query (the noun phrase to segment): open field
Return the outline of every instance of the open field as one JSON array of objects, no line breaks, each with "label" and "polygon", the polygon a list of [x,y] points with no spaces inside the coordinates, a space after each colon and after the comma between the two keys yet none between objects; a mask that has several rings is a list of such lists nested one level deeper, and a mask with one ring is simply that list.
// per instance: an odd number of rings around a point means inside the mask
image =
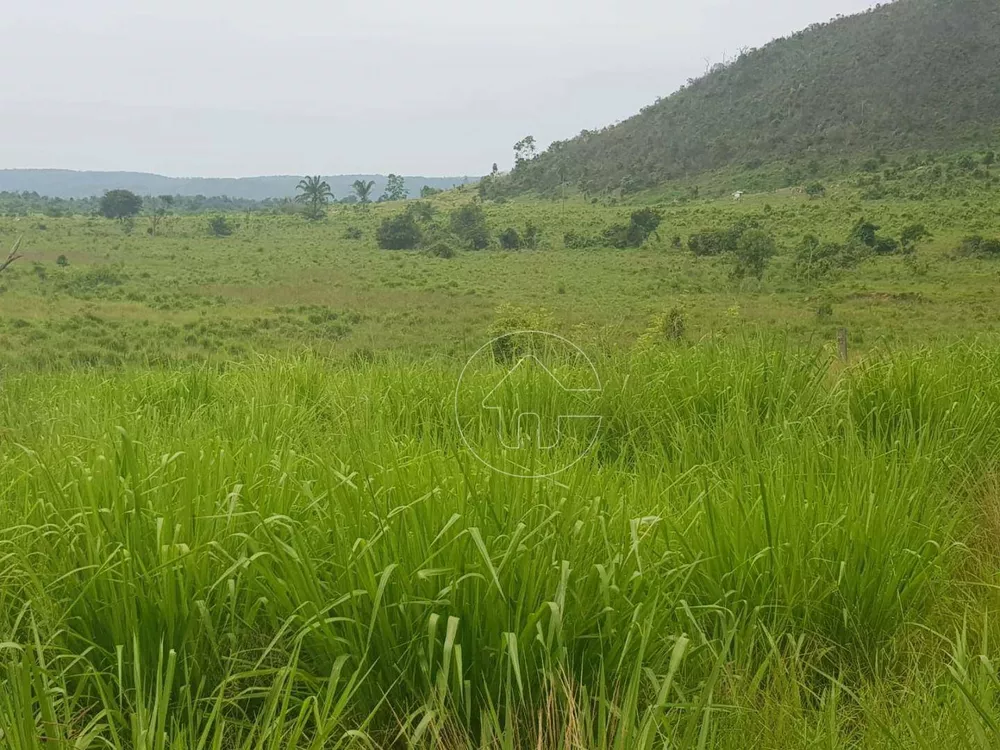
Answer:
[{"label": "open field", "polygon": [[[536,224],[542,235],[537,250],[458,250],[453,257],[376,248],[375,229],[402,205],[332,209],[325,222],[290,216],[230,215],[232,236],[210,237],[206,217],[167,217],[156,235],[92,217],[0,218],[0,241],[23,237],[24,256],[0,277],[0,746],[19,748],[584,748],[991,748],[1000,743],[998,568],[1000,564],[1000,342],[999,260],[957,252],[967,236],[1000,237],[1000,210],[990,189],[951,199],[861,201],[854,190],[834,187],[818,201],[793,192],[658,204],[664,223],[640,249],[567,248],[567,233],[594,239],[637,206],[527,200],[486,204],[491,231]],[[592,405],[603,422],[596,441],[569,470],[550,478],[521,479],[492,470],[473,456],[454,412],[481,403],[454,394],[465,377],[489,384],[508,361],[462,371],[468,357],[497,333],[530,327],[566,335],[590,356],[604,386]],[[805,233],[840,243],[863,216],[893,236],[919,221],[933,234],[910,253],[873,257],[817,279],[802,278],[795,251]],[[730,256],[697,257],[686,247],[692,235],[750,218],[775,237],[780,249],[761,279],[734,279]],[[531,393],[540,414],[561,415],[557,388],[543,385]],[[471,195],[461,191],[433,198],[437,224]],[[501,440],[478,446],[486,463],[511,462],[511,448]],[[851,362],[835,362],[832,342],[842,325],[851,331]]]},{"label": "open field", "polygon": [[[640,250],[566,249],[565,233],[597,237],[606,226],[627,217],[635,207],[528,201],[486,206],[493,233],[532,222],[541,229],[540,249],[529,251],[458,252],[450,260],[418,252],[378,250],[373,237],[380,220],[403,209],[395,203],[364,211],[339,206],[325,222],[310,223],[297,216],[231,215],[235,231],[230,237],[209,237],[206,217],[169,217],[153,238],[142,221],[126,236],[115,222],[85,217],[0,219],[0,241],[11,243],[23,233],[26,257],[0,278],[0,356],[11,367],[180,362],[245,358],[253,351],[311,351],[337,358],[359,349],[463,356],[480,344],[502,304],[519,308],[524,315],[585,342],[627,344],[641,336],[655,318],[677,307],[685,318],[687,340],[696,341],[744,326],[780,331],[797,343],[817,347],[833,340],[837,327],[848,326],[855,347],[940,341],[995,331],[1000,315],[1000,259],[957,257],[956,250],[966,235],[1000,236],[1000,206],[991,190],[960,199],[933,201],[860,201],[855,190],[843,189],[817,201],[789,192],[746,197],[739,205],[727,200],[662,205],[663,225]],[[920,221],[934,235],[909,256],[873,257],[857,267],[818,281],[803,282],[794,271],[794,248],[808,232],[829,241],[842,241],[862,216],[896,237],[905,225]],[[762,280],[731,281],[728,259],[695,257],[686,247],[689,236],[706,228],[722,229],[741,218],[753,218],[776,237],[780,251]],[[445,194],[434,201],[438,223],[446,222],[449,209],[470,199],[468,194]],[[348,228],[359,230],[360,239],[346,238]]]}]

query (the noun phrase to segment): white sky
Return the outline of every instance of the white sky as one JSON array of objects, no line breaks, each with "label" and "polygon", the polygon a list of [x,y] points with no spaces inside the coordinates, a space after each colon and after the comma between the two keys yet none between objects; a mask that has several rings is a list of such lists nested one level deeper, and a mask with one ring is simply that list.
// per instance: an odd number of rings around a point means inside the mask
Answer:
[{"label": "white sky", "polygon": [[874,6],[876,0],[350,0],[0,0],[0,168],[54,168],[150,171],[173,176],[243,176],[270,174],[393,172],[427,176],[487,173],[494,161],[510,166],[513,142],[530,133],[543,145],[628,117],[715,62],[745,46],[758,46],[813,23]]}]

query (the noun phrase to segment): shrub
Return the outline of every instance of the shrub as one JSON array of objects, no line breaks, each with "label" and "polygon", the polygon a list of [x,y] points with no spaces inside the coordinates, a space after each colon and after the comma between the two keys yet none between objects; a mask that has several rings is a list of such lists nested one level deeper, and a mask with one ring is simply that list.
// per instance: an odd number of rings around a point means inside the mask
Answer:
[{"label": "shrub", "polygon": [[406,211],[383,220],[376,232],[376,240],[379,247],[383,249],[394,250],[408,250],[417,248],[422,240],[422,232],[412,213]]},{"label": "shrub", "polygon": [[903,229],[900,236],[902,247],[906,250],[911,250],[919,242],[924,239],[933,236],[926,228],[924,224],[910,224]]},{"label": "shrub", "polygon": [[506,250],[519,250],[522,245],[521,237],[515,228],[512,227],[505,230],[499,235],[498,239],[501,247]]},{"label": "shrub", "polygon": [[688,246],[692,253],[697,256],[712,256],[719,255],[726,252],[725,232],[720,230],[704,230],[701,232],[690,236],[688,240]]},{"label": "shrub", "polygon": [[665,337],[672,341],[678,341],[684,338],[686,327],[686,320],[683,310],[677,307],[673,307],[665,317],[664,322],[663,329]]},{"label": "shrub", "polygon": [[586,249],[594,247],[599,244],[594,238],[583,235],[571,230],[564,234],[564,246],[568,249]]},{"label": "shrub", "polygon": [[233,232],[234,228],[225,216],[221,215],[215,215],[209,219],[208,224],[209,231],[213,236],[220,237],[230,236]]},{"label": "shrub", "polygon": [[700,256],[707,256],[718,255],[729,252],[736,252],[740,239],[746,231],[759,229],[759,223],[751,219],[741,219],[726,230],[704,230],[700,233],[690,236],[688,243],[689,247],[694,254]]},{"label": "shrub", "polygon": [[604,245],[620,249],[629,246],[629,227],[624,224],[615,224],[608,227],[603,231],[601,236]]},{"label": "shrub", "polygon": [[963,239],[958,251],[960,255],[987,257],[1000,257],[1000,240],[996,239],[988,239],[978,235],[973,235]]},{"label": "shrub", "polygon": [[637,248],[642,246],[650,235],[654,234],[662,221],[662,216],[655,210],[651,208],[645,208],[632,213],[628,224],[614,224],[607,227],[602,233],[602,240],[605,245],[621,249],[626,248]]},{"label": "shrub", "polygon": [[826,190],[825,186],[818,182],[813,182],[806,187],[806,194],[811,198],[819,198],[825,196]]},{"label": "shrub", "polygon": [[877,236],[873,249],[876,254],[881,255],[889,255],[896,254],[900,249],[900,243],[894,238],[886,236]]},{"label": "shrub", "polygon": [[56,260],[56,264],[61,267],[65,267],[69,266],[69,262],[66,256],[64,254],[59,256]]},{"label": "shrub", "polygon": [[436,210],[434,205],[426,201],[414,201],[408,205],[406,210],[410,214],[419,222],[429,222],[433,220]]},{"label": "shrub", "polygon": [[363,232],[360,228],[353,226],[348,226],[345,230],[344,234],[344,238],[350,240],[361,240],[364,236]]},{"label": "shrub", "polygon": [[538,248],[541,232],[536,225],[530,221],[526,223],[521,239],[522,248],[533,250]]},{"label": "shrub", "polygon": [[452,246],[445,242],[441,241],[434,244],[428,251],[431,256],[447,259],[455,257],[456,252]]},{"label": "shrub", "polygon": [[451,230],[462,243],[474,250],[481,250],[487,248],[490,243],[490,234],[487,223],[485,213],[480,205],[475,203],[471,203],[454,210],[450,215],[450,222]]},{"label": "shrub", "polygon": [[822,242],[814,235],[806,235],[800,243],[796,251],[794,266],[796,274],[801,278],[807,280],[816,280],[822,278],[835,271],[854,267],[864,259],[871,252],[868,247],[857,241],[852,241],[845,244]]},{"label": "shrub", "polygon": [[849,236],[849,240],[855,240],[872,249],[876,243],[876,234],[880,227],[869,222],[862,218],[854,225]]},{"label": "shrub", "polygon": [[629,228],[629,238],[631,246],[637,247],[644,243],[649,236],[656,233],[662,221],[662,215],[654,209],[650,208],[646,208],[633,212],[630,217]]}]

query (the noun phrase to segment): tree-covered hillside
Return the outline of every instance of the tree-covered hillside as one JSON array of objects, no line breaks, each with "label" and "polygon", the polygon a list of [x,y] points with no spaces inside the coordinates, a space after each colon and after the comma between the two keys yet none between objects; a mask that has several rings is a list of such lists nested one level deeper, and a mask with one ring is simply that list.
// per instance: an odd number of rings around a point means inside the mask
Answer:
[{"label": "tree-covered hillside", "polygon": [[729,165],[753,165],[795,157],[845,156],[920,148],[946,148],[990,141],[1000,123],[1000,3],[996,0],[900,0],[868,12],[815,26],[759,49],[743,51],[733,63],[716,66],[712,72],[619,125],[556,143],[536,158],[519,162],[511,178],[516,188],[548,190],[567,181],[590,193],[622,188],[624,193]]}]

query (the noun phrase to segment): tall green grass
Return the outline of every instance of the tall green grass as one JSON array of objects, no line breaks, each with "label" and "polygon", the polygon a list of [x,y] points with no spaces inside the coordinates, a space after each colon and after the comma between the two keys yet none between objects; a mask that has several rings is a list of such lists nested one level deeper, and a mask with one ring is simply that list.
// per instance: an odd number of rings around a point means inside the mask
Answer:
[{"label": "tall green grass", "polygon": [[17,748],[263,748],[396,747],[497,748],[994,747],[1000,740],[995,612],[997,551],[987,527],[1000,496],[988,491],[1000,450],[1000,350],[973,346],[876,356],[846,368],[798,351],[748,341],[606,357],[596,363],[605,387],[595,403],[604,425],[595,448],[567,472],[548,479],[519,479],[490,470],[466,451],[452,414],[459,364],[383,361],[338,369],[307,359],[211,369],[9,376],[0,391],[0,743]]}]

